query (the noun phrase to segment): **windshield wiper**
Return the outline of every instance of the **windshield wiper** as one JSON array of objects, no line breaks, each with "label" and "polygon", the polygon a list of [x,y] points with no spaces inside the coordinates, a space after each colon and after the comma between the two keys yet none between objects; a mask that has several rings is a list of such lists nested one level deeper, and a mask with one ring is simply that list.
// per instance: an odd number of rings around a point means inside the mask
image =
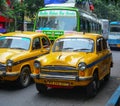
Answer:
[{"label": "windshield wiper", "polygon": [[13,47],[15,48],[9,48],[12,49],[17,49],[26,50],[26,49],[18,47]]},{"label": "windshield wiper", "polygon": [[65,50],[74,49],[69,47],[68,48],[64,48],[61,50]]},{"label": "windshield wiper", "polygon": [[73,51],[91,51],[91,49],[83,48],[81,49],[76,49]]}]

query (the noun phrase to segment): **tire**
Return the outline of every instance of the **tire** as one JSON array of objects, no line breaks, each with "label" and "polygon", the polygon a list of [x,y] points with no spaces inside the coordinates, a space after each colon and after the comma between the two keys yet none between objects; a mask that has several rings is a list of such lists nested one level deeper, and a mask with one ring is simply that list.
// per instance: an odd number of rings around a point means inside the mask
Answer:
[{"label": "tire", "polygon": [[22,69],[19,77],[18,80],[19,87],[23,88],[27,87],[30,83],[31,81],[30,72],[30,68],[28,67],[23,67]]},{"label": "tire", "polygon": [[91,83],[88,85],[86,89],[87,97],[94,97],[98,94],[97,93],[100,86],[100,82],[98,78],[98,74],[96,73],[93,74],[93,79]]},{"label": "tire", "polygon": [[110,72],[104,77],[104,81],[109,81],[110,77]]},{"label": "tire", "polygon": [[36,83],[36,88],[39,93],[44,94],[47,92],[47,86],[44,86],[46,85]]}]

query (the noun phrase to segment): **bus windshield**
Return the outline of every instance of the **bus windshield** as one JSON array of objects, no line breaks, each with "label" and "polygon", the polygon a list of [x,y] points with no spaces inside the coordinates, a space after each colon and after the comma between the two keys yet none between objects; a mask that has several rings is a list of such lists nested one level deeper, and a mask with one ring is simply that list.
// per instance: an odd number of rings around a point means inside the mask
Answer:
[{"label": "bus windshield", "polygon": [[119,26],[117,25],[114,25],[110,26],[110,32],[116,32],[120,33],[120,24]]},{"label": "bus windshield", "polygon": [[65,10],[46,10],[44,11],[40,11],[38,15],[38,19],[36,23],[37,24],[36,26],[37,30],[64,30],[68,31],[66,30],[74,31],[76,30],[77,24],[76,13],[75,11]]}]

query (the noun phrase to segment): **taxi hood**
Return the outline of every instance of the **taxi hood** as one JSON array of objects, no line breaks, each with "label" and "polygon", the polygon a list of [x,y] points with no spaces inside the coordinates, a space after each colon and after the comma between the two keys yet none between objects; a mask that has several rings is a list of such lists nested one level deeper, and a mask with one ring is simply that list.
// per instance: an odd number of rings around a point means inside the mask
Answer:
[{"label": "taxi hood", "polygon": [[85,59],[91,58],[91,53],[79,52],[74,52],[76,53],[72,52],[67,53],[69,52],[64,53],[66,52],[53,52],[55,53],[51,53],[47,55],[43,56],[38,59],[41,63],[43,66],[48,65],[64,65],[71,66],[75,66],[79,63],[77,62],[84,61],[85,61]]},{"label": "taxi hood", "polygon": [[12,59],[16,57],[20,57],[18,56],[23,55],[24,51],[23,53],[23,50],[20,50],[10,49],[0,49],[0,61],[1,63],[5,63],[8,59]]}]

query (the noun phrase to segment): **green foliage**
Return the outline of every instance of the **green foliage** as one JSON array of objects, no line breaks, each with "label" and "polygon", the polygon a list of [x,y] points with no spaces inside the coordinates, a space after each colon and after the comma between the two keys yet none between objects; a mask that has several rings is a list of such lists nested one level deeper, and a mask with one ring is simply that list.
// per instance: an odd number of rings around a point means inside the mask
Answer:
[{"label": "green foliage", "polygon": [[34,19],[36,14],[36,13],[39,9],[40,8],[44,6],[44,0],[24,0],[25,8],[26,6],[26,12],[25,10],[26,15],[30,17],[32,19]]},{"label": "green foliage", "polygon": [[3,16],[10,18],[12,18],[14,13],[12,10],[12,9],[9,8],[6,2],[6,0],[0,0],[0,14]]},{"label": "green foliage", "polygon": [[101,18],[109,19],[110,21],[119,20],[120,20],[120,11],[119,13],[120,9],[120,4],[118,1],[116,5],[114,0],[112,1],[108,0],[110,2],[106,2],[107,0],[105,1],[101,0],[94,0],[93,3],[95,8],[94,13],[97,14],[98,17]]},{"label": "green foliage", "polygon": [[[19,0],[11,0],[11,7],[7,6],[6,1],[7,0],[0,0],[0,13],[1,15],[9,18],[13,18],[19,20],[23,19],[23,17],[24,15],[28,17],[32,20],[34,19],[36,14],[39,9],[40,8],[44,6],[44,0],[23,0],[23,2],[21,3],[17,1]],[[114,20],[120,20],[120,2],[117,1],[119,0],[92,0],[93,3],[95,8],[93,12],[100,18],[105,18],[113,21]],[[11,8],[12,6],[13,8],[13,9]]]}]

